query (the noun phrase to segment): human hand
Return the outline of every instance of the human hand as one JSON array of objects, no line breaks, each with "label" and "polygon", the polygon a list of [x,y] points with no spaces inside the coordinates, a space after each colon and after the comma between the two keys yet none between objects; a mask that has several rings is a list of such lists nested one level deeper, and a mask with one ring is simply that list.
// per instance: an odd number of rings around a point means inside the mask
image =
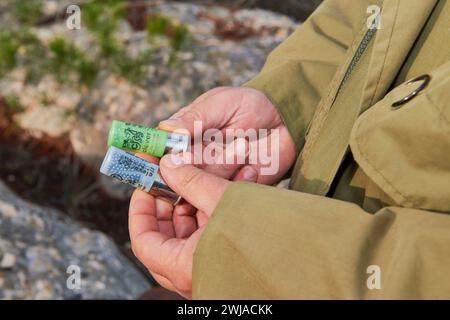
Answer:
[{"label": "human hand", "polygon": [[[258,135],[256,140],[246,142],[245,150],[238,150],[227,145],[219,146],[219,152],[216,152],[217,159],[223,159],[222,154],[226,153],[226,157],[236,158],[239,152],[244,152],[245,162],[220,163],[216,161],[212,163],[201,163],[199,167],[222,178],[239,180],[243,179],[264,184],[273,184],[282,179],[294,162],[296,156],[295,145],[280,117],[277,110],[263,93],[255,89],[245,88],[218,87],[203,94],[192,103],[175,114],[169,119],[160,123],[159,128],[169,131],[184,129],[194,136],[194,121],[201,121],[203,133],[209,129],[217,129],[224,133],[227,129],[258,130],[263,129],[276,131],[279,135],[275,146],[272,139],[267,139],[263,141],[264,137]],[[275,170],[265,173],[263,168],[268,164],[259,156],[265,152],[270,159],[276,161]],[[249,150],[258,150],[256,162],[253,156],[249,157]],[[202,141],[203,147],[214,144],[218,147],[216,142]]]},{"label": "human hand", "polygon": [[185,199],[178,205],[174,207],[166,202],[140,190],[135,191],[131,199],[129,211],[129,229],[132,248],[134,254],[148,269],[156,281],[165,288],[177,292],[187,298],[191,298],[192,292],[192,274],[193,258],[196,247],[208,219],[217,205],[224,192],[231,182],[189,164],[192,163],[192,154],[186,153],[178,155],[165,155],[160,162],[160,168],[162,176],[171,188]]}]

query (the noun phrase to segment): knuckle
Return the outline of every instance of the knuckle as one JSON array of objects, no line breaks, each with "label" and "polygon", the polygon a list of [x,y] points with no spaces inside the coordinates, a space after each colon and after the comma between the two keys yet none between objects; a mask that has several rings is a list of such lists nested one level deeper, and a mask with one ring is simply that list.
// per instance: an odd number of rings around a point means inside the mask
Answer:
[{"label": "knuckle", "polygon": [[227,164],[216,164],[214,168],[210,170],[211,172],[212,173],[220,177],[228,179],[236,170],[236,166],[235,165]]},{"label": "knuckle", "polygon": [[189,110],[189,108],[190,107],[186,106],[184,107],[183,107],[174,114],[171,118],[172,118],[176,119],[181,117],[186,114]]},{"label": "knuckle", "polygon": [[202,112],[198,109],[197,108],[193,108],[186,112],[187,113],[183,116],[188,120],[192,121],[193,120],[202,120],[204,116]]},{"label": "knuckle", "polygon": [[192,186],[197,184],[201,178],[202,174],[202,173],[200,170],[196,169],[188,172],[183,178],[180,184],[181,188],[186,191],[189,191]]}]

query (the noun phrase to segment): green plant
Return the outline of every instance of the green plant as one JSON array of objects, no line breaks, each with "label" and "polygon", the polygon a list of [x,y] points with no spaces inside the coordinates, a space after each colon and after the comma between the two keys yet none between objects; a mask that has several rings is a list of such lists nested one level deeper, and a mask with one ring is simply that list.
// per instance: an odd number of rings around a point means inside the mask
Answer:
[{"label": "green plant", "polygon": [[52,101],[45,92],[40,98],[40,102],[43,106],[47,106],[51,105]]},{"label": "green plant", "polygon": [[20,24],[30,26],[36,23],[43,13],[43,0],[9,0],[9,10],[13,16]]},{"label": "green plant", "polygon": [[186,26],[179,24],[174,24],[172,21],[165,17],[160,15],[154,15],[148,18],[146,27],[146,31],[147,39],[150,44],[153,43],[154,39],[159,36],[164,36],[169,38],[171,47],[175,51],[179,51],[189,38],[190,34],[188,29]]},{"label": "green plant", "polygon": [[153,44],[156,37],[164,36],[168,38],[172,51],[170,55],[169,64],[173,64],[176,60],[176,53],[182,49],[182,48],[187,42],[190,37],[189,31],[187,27],[183,25],[178,25],[173,23],[172,21],[165,17],[160,15],[154,15],[148,18],[146,29],[146,37],[149,44]]},{"label": "green plant", "polygon": [[12,112],[19,112],[23,110],[23,108],[20,102],[20,97],[16,94],[14,93],[9,94],[5,95],[4,100],[5,98],[6,105],[10,110]]},{"label": "green plant", "polygon": [[124,1],[118,0],[96,0],[83,3],[82,8],[83,15],[82,16],[83,22],[91,31],[96,32],[103,32],[108,31],[111,27],[114,28],[117,24],[118,20],[122,19],[124,16],[125,10],[125,5]]},{"label": "green plant", "polygon": [[[94,36],[99,53],[98,59],[100,66],[117,74],[133,83],[140,84],[145,73],[145,67],[149,59],[151,54],[149,50],[141,53],[136,57],[130,57],[123,46],[117,42],[114,37],[114,33],[117,27],[119,20],[124,17],[124,5],[123,1],[111,0],[87,2],[83,7],[84,22],[88,29]],[[87,67],[90,65],[84,65]]]},{"label": "green plant", "polygon": [[77,50],[73,44],[68,42],[62,38],[57,37],[53,39],[49,42],[48,47],[51,53],[52,66],[57,74],[62,74],[61,70],[62,71],[66,71],[70,68],[74,61],[77,57]]},{"label": "green plant", "polygon": [[33,80],[39,77],[41,64],[40,61],[45,55],[45,49],[38,39],[36,37],[27,27],[22,27],[20,28],[12,28],[8,29],[4,28],[0,28],[0,78],[6,75],[10,71],[16,67],[21,66],[25,67],[27,80]]},{"label": "green plant", "polygon": [[[88,56],[77,48],[75,44],[60,37],[54,38],[46,45],[39,40],[28,26],[35,22],[42,12],[41,8],[42,0],[11,1],[10,7],[13,11],[16,18],[21,24],[10,28],[0,28],[0,79],[16,67],[22,67],[26,72],[26,81],[37,81],[47,74],[53,74],[61,83],[76,83],[91,86],[97,80],[100,69],[116,74],[138,85],[142,84],[148,64],[152,54],[152,49],[146,49],[134,56],[130,55],[124,45],[115,38],[115,34],[119,21],[125,18],[126,2],[119,0],[93,0],[82,3],[82,24],[86,26],[92,36],[93,42],[92,56]],[[146,27],[147,41],[153,46],[155,37],[166,37],[172,49],[169,62],[171,65],[175,60],[176,52],[180,50],[189,37],[189,31],[185,26],[173,23],[170,19],[160,15],[156,15],[149,18]],[[31,14],[27,19],[22,15]]]},{"label": "green plant", "polygon": [[104,57],[111,57],[119,51],[119,46],[113,36],[118,24],[118,21],[124,16],[124,6],[123,2],[115,0],[105,0],[103,1],[92,1],[83,5],[83,13],[82,18],[84,19],[84,23],[88,29],[95,37],[101,53]]},{"label": "green plant", "polygon": [[175,30],[170,42],[171,46],[174,51],[179,51],[188,40],[190,36],[190,35],[189,31],[187,27],[183,25],[179,25],[175,27]]},{"label": "green plant", "polygon": [[155,37],[165,35],[171,25],[171,21],[167,18],[163,16],[157,15],[153,15],[147,20],[146,29],[146,33],[148,42],[151,43],[154,41]]},{"label": "green plant", "polygon": [[8,72],[13,69],[16,65],[16,54],[19,47],[19,43],[18,42],[11,31],[7,29],[2,28],[0,31],[0,77],[4,76]]},{"label": "green plant", "polygon": [[186,26],[180,25],[175,27],[175,31],[170,40],[170,44],[172,49],[169,60],[169,65],[173,66],[176,61],[176,55],[177,53],[187,42],[190,36],[189,31]]},{"label": "green plant", "polygon": [[78,81],[83,84],[87,85],[88,87],[92,86],[93,83],[97,77],[97,75],[99,71],[99,67],[92,61],[86,58],[82,57],[80,57],[77,64],[76,65],[76,70],[78,74]]},{"label": "green plant", "polygon": [[62,38],[54,38],[49,43],[49,49],[51,53],[48,63],[49,68],[57,77],[60,82],[67,82],[74,78],[81,84],[91,85],[97,76],[98,69],[94,62],[88,59],[80,50],[76,48],[74,44],[68,42]]},{"label": "green plant", "polygon": [[135,84],[140,84],[144,78],[147,65],[151,55],[151,51],[145,51],[141,53],[136,57],[130,57],[123,51],[115,57],[114,63],[112,65],[112,71],[116,73],[122,77]]}]

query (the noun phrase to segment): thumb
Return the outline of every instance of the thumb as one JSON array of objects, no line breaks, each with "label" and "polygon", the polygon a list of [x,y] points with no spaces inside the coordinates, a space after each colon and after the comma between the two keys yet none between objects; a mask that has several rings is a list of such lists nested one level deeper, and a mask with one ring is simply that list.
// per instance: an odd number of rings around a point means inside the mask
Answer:
[{"label": "thumb", "polygon": [[186,152],[182,154],[170,154],[163,157],[160,162],[160,168],[162,176],[168,185],[184,199],[198,209],[203,211],[209,216],[212,214],[224,192],[231,182],[216,176],[198,168],[191,164],[193,157],[192,153]]}]

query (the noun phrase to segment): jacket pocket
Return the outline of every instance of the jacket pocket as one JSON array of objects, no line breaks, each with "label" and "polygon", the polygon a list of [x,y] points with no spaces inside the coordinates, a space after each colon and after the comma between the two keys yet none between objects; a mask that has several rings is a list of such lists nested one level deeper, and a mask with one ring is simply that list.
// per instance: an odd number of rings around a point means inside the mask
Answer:
[{"label": "jacket pocket", "polygon": [[450,212],[450,61],[431,74],[431,80],[429,84],[420,94],[397,109],[392,108],[392,104],[406,96],[418,87],[421,83],[403,84],[394,89],[383,99],[361,115],[353,128],[350,140],[350,146],[356,161],[369,178],[400,206],[412,208],[446,212]]}]

